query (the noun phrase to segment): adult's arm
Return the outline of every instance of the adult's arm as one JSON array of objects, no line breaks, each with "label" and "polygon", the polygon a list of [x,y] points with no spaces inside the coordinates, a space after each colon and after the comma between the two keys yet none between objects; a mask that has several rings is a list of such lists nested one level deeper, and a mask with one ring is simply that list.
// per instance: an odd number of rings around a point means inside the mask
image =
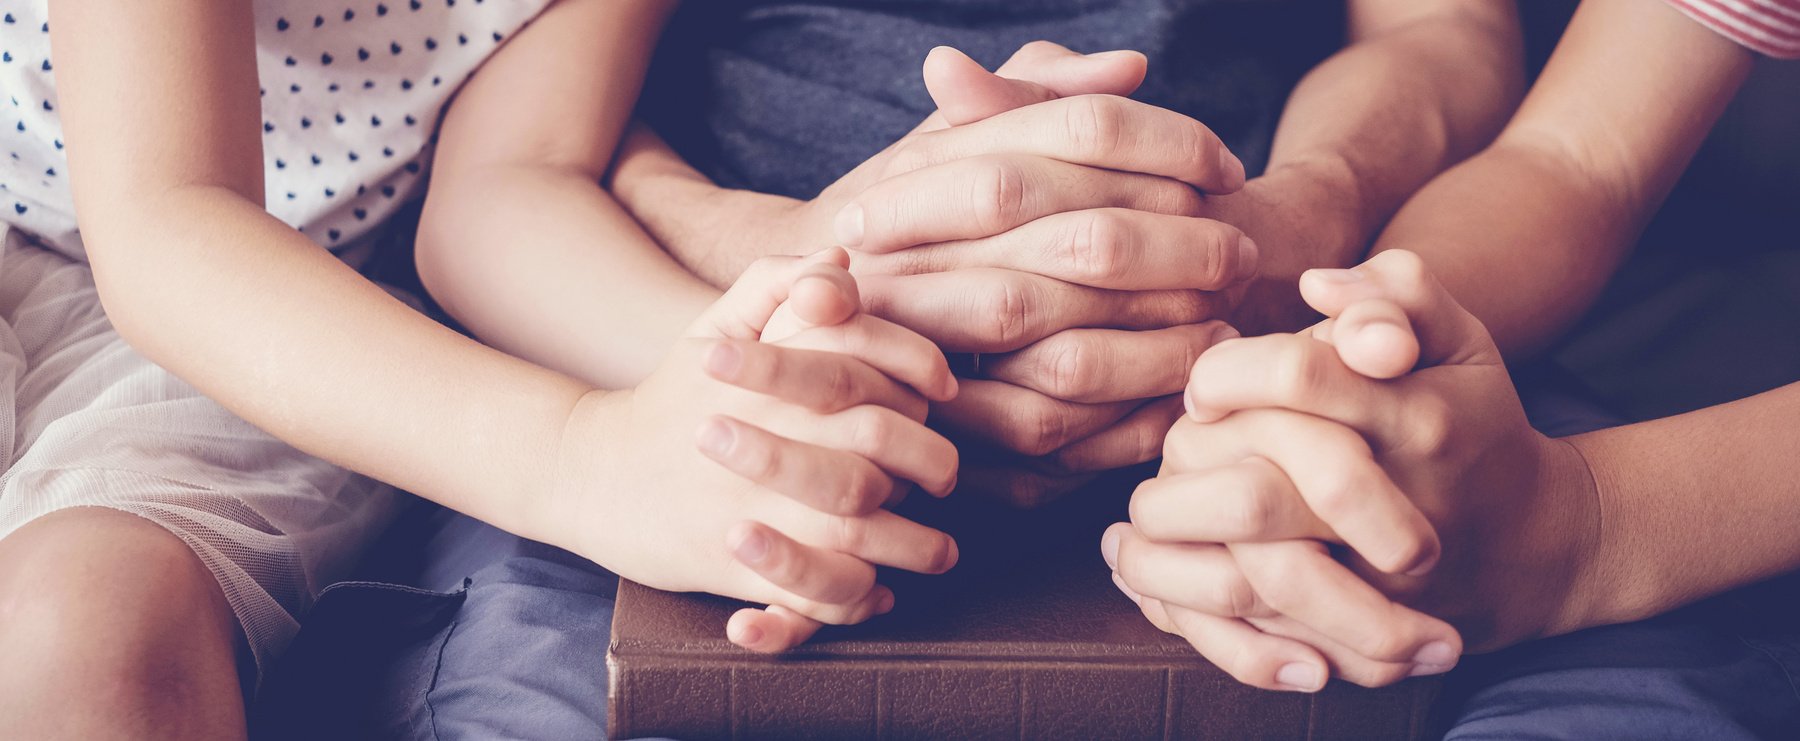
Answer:
[{"label": "adult's arm", "polygon": [[1215,200],[1215,217],[1241,227],[1263,248],[1262,278],[1239,312],[1238,322],[1250,331],[1298,329],[1315,316],[1299,300],[1295,287],[1299,273],[1309,268],[1345,266],[1361,260],[1378,231],[1418,188],[1492,139],[1515,106],[1523,88],[1522,45],[1516,8],[1511,0],[1476,0],[1424,3],[1403,0],[1353,0],[1348,3],[1348,45],[1310,71],[1294,89],[1280,118],[1266,170],[1240,193]]},{"label": "adult's arm", "polygon": [[556,4],[495,54],[458,94],[443,123],[415,258],[423,281],[444,308],[488,344],[608,388],[629,387],[651,371],[680,333],[720,293],[684,270],[662,251],[600,185],[637,98],[660,27],[673,3],[571,0]]},{"label": "adult's arm", "polygon": [[1506,355],[1519,356],[1540,349],[1588,307],[1631,247],[1749,71],[1753,59],[1748,52],[1662,3],[1639,0],[1589,0],[1580,6],[1549,63],[1512,121],[1488,148],[1437,178],[1406,203],[1379,238],[1375,250],[1406,249],[1419,254],[1459,300],[1485,323]]},{"label": "adult's arm", "polygon": [[532,533],[525,519],[548,484],[565,421],[587,387],[562,375],[488,349],[422,316],[265,211],[257,71],[251,3],[196,0],[150,3],[127,0],[59,0],[51,5],[58,78],[77,211],[102,301],[125,341],[247,420],[301,449],[522,534]]},{"label": "adult's arm", "polygon": [[[1240,227],[1261,246],[1264,272],[1284,274],[1285,294],[1293,294],[1292,281],[1304,267],[1351,264],[1361,257],[1370,239],[1408,195],[1443,169],[1486,143],[1505,120],[1522,87],[1518,24],[1512,3],[1501,0],[1475,0],[1453,3],[1416,3],[1403,0],[1356,0],[1350,3],[1350,44],[1309,73],[1294,90],[1280,121],[1267,173],[1236,195],[1217,197],[1204,213]],[[678,260],[715,285],[726,283],[751,260],[764,254],[801,252],[832,245],[832,208],[820,213],[803,202],[764,194],[718,188],[650,134],[627,143],[612,183],[612,190]],[[942,219],[941,213],[918,213],[916,219]]]}]

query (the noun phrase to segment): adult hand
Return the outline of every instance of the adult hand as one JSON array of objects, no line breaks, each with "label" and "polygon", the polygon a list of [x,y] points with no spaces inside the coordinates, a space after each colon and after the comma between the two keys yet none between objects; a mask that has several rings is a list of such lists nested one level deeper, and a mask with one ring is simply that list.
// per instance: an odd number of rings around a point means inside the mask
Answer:
[{"label": "adult hand", "polygon": [[[953,50],[937,49],[926,62],[925,78],[944,110],[809,202],[797,202],[731,191],[738,238],[807,245],[826,214],[852,213],[866,202],[881,211],[870,232],[847,239],[884,252],[858,252],[853,266],[869,311],[919,331],[952,351],[984,353],[981,379],[964,384],[963,403],[943,408],[937,420],[958,436],[1043,460],[1037,468],[1048,472],[1093,471],[1149,460],[1179,407],[1171,402],[1144,403],[1179,391],[1194,356],[1227,330],[1217,323],[1191,326],[1226,312],[1227,296],[1209,289],[1237,283],[1254,270],[1255,248],[1224,224],[1179,216],[1204,205],[1192,182],[1220,191],[1241,185],[1242,167],[1199,123],[1118,97],[1060,98],[1065,95],[1130,93],[1143,78],[1144,58],[1129,52],[1082,56],[1047,42],[1025,46],[1000,72],[1030,80],[993,75]],[[967,177],[1017,186],[1020,209],[971,210],[968,198],[951,197],[948,210],[904,211],[906,192],[938,199],[937,182]],[[995,232],[1002,236],[895,250],[896,239],[944,239]],[[1167,178],[1089,165],[1099,161],[1168,172]],[[1159,137],[1124,137],[1109,145],[1115,127],[1159,131]],[[647,157],[629,151],[649,146],[640,141],[627,148],[621,173]],[[1201,153],[1184,158],[1155,142]],[[989,204],[1009,195],[993,188],[984,194]],[[706,241],[707,254],[720,254],[716,241]],[[1036,139],[1007,132],[1028,127]]]},{"label": "adult hand", "polygon": [[[1207,655],[1226,659],[1240,679],[1265,685],[1286,661],[1322,650],[1337,674],[1365,684],[1381,684],[1415,673],[1448,668],[1456,643],[1431,621],[1380,597],[1384,594],[1454,622],[1473,650],[1486,650],[1580,627],[1600,520],[1590,473],[1574,449],[1530,429],[1494,343],[1475,318],[1459,307],[1410,252],[1386,252],[1356,270],[1313,271],[1300,282],[1307,302],[1330,318],[1301,335],[1278,335],[1223,343],[1197,362],[1187,396],[1190,415],[1170,438],[1165,473],[1134,493],[1131,525],[1114,526],[1108,542],[1122,581],[1143,603],[1183,606],[1208,617],[1282,616],[1256,625],[1266,634],[1236,646],[1203,631],[1182,630]],[[1212,570],[1178,585],[1169,575],[1199,559],[1204,552]],[[1349,545],[1347,570],[1311,540]]]},{"label": "adult hand", "polygon": [[[860,249],[854,260],[872,311],[912,326],[942,326],[933,338],[949,350],[981,353],[978,378],[965,381],[959,401],[937,407],[934,420],[955,434],[1037,460],[1029,474],[1010,465],[1011,476],[972,475],[970,480],[1019,504],[1036,503],[1080,482],[1081,474],[1151,460],[1180,407],[1162,396],[1178,392],[1197,353],[1234,331],[1218,322],[1196,323],[1224,312],[1229,298],[1216,290],[1240,282],[1255,270],[1256,247],[1230,226],[1186,216],[1204,203],[1193,183],[1221,191],[1241,184],[1243,168],[1204,127],[1186,117],[1115,96],[1058,97],[1062,91],[990,74],[955,50],[938,49],[926,60],[926,82],[951,128],[920,133],[895,146],[879,180],[856,195],[838,215],[839,239]],[[1087,60],[1052,44],[1029,45],[1001,70]],[[1212,157],[1196,164],[1193,149]]]}]

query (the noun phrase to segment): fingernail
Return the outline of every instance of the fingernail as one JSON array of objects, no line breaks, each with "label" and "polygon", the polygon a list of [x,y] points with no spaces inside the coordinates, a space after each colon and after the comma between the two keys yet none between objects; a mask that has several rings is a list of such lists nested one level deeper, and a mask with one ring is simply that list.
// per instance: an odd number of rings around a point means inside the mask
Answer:
[{"label": "fingernail", "polygon": [[1225,191],[1234,191],[1242,187],[1246,178],[1246,169],[1240,159],[1227,148],[1221,145],[1219,152],[1219,165]]},{"label": "fingernail", "polygon": [[1087,54],[1084,56],[1089,59],[1107,61],[1128,58],[1136,56],[1140,56],[1140,53],[1132,50],[1112,50]]},{"label": "fingernail", "polygon": [[1115,527],[1107,530],[1103,535],[1101,546],[1104,561],[1111,567],[1116,569],[1120,540],[1119,530]]},{"label": "fingernail", "polygon": [[770,549],[770,544],[766,535],[759,531],[753,531],[750,535],[737,544],[733,552],[741,562],[753,566],[761,564],[767,557]]},{"label": "fingernail", "polygon": [[1411,577],[1417,577],[1425,575],[1432,571],[1438,563],[1440,559],[1440,554],[1434,554],[1424,562],[1410,570],[1406,571],[1405,575]]},{"label": "fingernail", "polygon": [[1449,643],[1442,641],[1434,641],[1421,648],[1415,655],[1413,659],[1414,664],[1423,667],[1442,667],[1437,673],[1447,669],[1455,664],[1457,659],[1457,652]]},{"label": "fingernail", "polygon": [[937,568],[936,573],[943,573],[954,567],[959,560],[960,556],[959,547],[954,539],[950,539],[944,553],[943,559]]},{"label": "fingernail", "polygon": [[1296,662],[1282,665],[1276,673],[1275,679],[1278,684],[1289,690],[1303,692],[1315,692],[1321,689],[1325,682],[1324,672],[1320,668],[1308,663]]},{"label": "fingernail", "polygon": [[763,637],[763,632],[755,626],[750,624],[744,624],[738,630],[737,642],[741,645],[749,646],[759,643]]},{"label": "fingernail", "polygon": [[1237,270],[1240,278],[1248,278],[1254,275],[1259,263],[1259,249],[1253,240],[1248,235],[1240,235],[1237,246],[1238,256]]},{"label": "fingernail", "polygon": [[1413,677],[1436,675],[1445,673],[1454,668],[1454,665],[1433,665],[1417,664],[1411,669],[1408,676]]},{"label": "fingernail", "polygon": [[1313,275],[1319,280],[1332,283],[1343,284],[1357,283],[1365,278],[1362,274],[1352,269],[1313,269],[1306,272]]},{"label": "fingernail", "polygon": [[895,605],[895,595],[889,590],[879,599],[875,608],[876,614],[886,614],[892,611]]},{"label": "fingernail", "polygon": [[1241,337],[1241,333],[1233,326],[1224,322],[1218,322],[1211,339],[1212,345]]},{"label": "fingernail", "polygon": [[704,452],[716,458],[722,458],[728,455],[735,442],[735,432],[720,419],[710,419],[703,427],[697,441],[699,448]]},{"label": "fingernail", "polygon": [[1112,579],[1118,589],[1133,602],[1141,605],[1141,597],[1125,583],[1120,574],[1119,575],[1116,571],[1112,573]]},{"label": "fingernail", "polygon": [[704,368],[710,375],[721,380],[729,380],[734,378],[742,363],[742,354],[739,348],[727,343],[722,342],[714,344],[708,351],[704,363]]},{"label": "fingernail", "polygon": [[840,211],[835,220],[834,229],[839,244],[845,247],[854,248],[861,244],[864,234],[864,210],[858,205],[853,203],[847,206]]}]

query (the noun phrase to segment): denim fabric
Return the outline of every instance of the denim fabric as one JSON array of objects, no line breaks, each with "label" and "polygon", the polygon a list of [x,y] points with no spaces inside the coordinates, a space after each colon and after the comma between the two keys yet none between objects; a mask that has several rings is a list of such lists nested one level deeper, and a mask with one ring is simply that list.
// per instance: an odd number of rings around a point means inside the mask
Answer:
[{"label": "denim fabric", "polygon": [[921,62],[934,45],[956,46],[992,69],[1028,41],[1050,40],[1084,53],[1121,49],[1143,51],[1150,59],[1149,75],[1135,98],[1197,118],[1215,131],[1255,175],[1263,169],[1275,127],[1289,92],[1304,74],[1343,45],[1345,3],[1296,0],[688,0],[672,20],[661,44],[640,104],[640,114],[690,162],[722,185],[806,199],[910,130],[934,109],[920,77]]}]

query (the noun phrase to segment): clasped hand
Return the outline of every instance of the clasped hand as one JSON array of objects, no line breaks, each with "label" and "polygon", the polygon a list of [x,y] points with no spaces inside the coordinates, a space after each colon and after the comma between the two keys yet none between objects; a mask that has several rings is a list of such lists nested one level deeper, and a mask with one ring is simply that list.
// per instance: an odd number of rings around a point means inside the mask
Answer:
[{"label": "clasped hand", "polygon": [[1141,485],[1131,500],[1131,521],[1110,528],[1101,547],[1120,587],[1160,628],[1175,632],[1242,682],[1270,689],[1317,691],[1330,675],[1371,687],[1450,669],[1464,650],[1486,650],[1579,627],[1600,521],[1591,477],[1577,451],[1530,428],[1495,344],[1476,318],[1458,306],[1411,252],[1386,252],[1353,270],[1314,270],[1299,285],[1307,302],[1329,318],[1305,332],[1232,340],[1213,347],[1196,362],[1185,397],[1187,414],[1168,436],[1161,475]]}]

